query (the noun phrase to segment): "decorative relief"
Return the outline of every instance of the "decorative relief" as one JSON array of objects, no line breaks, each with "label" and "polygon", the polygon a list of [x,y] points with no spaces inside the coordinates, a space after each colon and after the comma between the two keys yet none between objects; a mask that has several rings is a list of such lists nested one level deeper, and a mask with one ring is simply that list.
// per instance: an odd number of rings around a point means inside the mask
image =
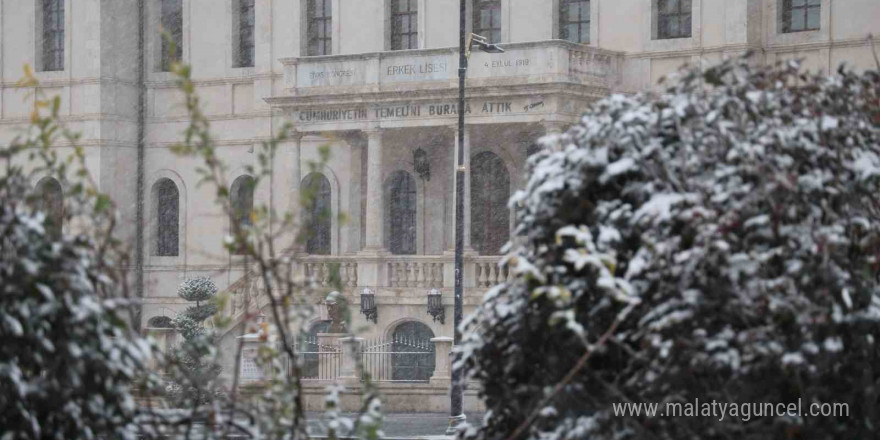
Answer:
[{"label": "decorative relief", "polygon": [[605,78],[612,74],[614,70],[613,65],[613,59],[611,55],[605,54],[582,51],[571,51],[569,54],[569,74],[574,77],[584,80],[590,78]]}]

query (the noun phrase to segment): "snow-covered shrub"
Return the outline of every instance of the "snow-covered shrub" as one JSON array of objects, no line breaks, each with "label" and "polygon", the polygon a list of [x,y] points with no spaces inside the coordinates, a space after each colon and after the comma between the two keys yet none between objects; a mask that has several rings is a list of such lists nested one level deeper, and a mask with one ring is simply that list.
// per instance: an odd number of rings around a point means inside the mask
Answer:
[{"label": "snow-covered shrub", "polygon": [[168,355],[171,377],[164,394],[173,407],[189,407],[206,404],[223,394],[217,381],[221,368],[216,359],[216,336],[205,328],[204,321],[218,312],[218,306],[212,302],[202,304],[202,302],[214,300],[218,289],[210,277],[186,278],[178,288],[178,295],[183,299],[196,302],[196,306],[191,306],[173,319],[173,326],[185,340]]},{"label": "snow-covered shrub", "polygon": [[[465,322],[468,332],[455,367],[479,383],[489,411],[483,425],[471,429],[465,436],[483,439],[509,438],[521,426],[521,437],[610,439],[639,438],[677,439],[876,438],[880,429],[880,290],[878,284],[880,261],[880,74],[843,71],[831,77],[800,75],[796,62],[767,68],[749,66],[747,59],[736,59],[706,70],[685,68],[664,93],[609,97],[597,103],[563,136],[545,139],[545,150],[530,159],[528,185],[510,200],[517,209],[519,244],[513,245],[506,262],[517,275],[513,281],[491,289],[478,311]],[[653,417],[614,414],[612,404],[626,402],[802,402],[848,403],[848,417],[754,417],[747,424],[735,417]],[[571,381],[554,389],[571,372]]]},{"label": "snow-covered shrub", "polygon": [[[108,199],[87,182],[82,150],[74,148],[70,158],[61,159],[51,146],[62,134],[73,144],[77,138],[57,125],[59,100],[46,100],[37,92],[31,130],[0,150],[3,167],[0,173],[0,439],[136,439],[134,419],[140,412],[131,394],[136,381],[144,372],[150,352],[150,344],[127,331],[133,305],[125,300],[126,287],[124,253],[113,235],[114,216]],[[21,166],[29,155],[38,171],[63,183],[65,190],[65,213],[88,215],[91,222],[63,235],[56,222],[54,235],[48,231],[50,222],[33,201],[32,176]],[[80,178],[67,180],[67,171]]]},{"label": "snow-covered shrub", "polygon": [[181,284],[178,289],[178,296],[188,301],[196,302],[198,306],[200,302],[209,300],[215,297],[218,290],[217,286],[210,277],[198,277],[194,278],[186,278]]}]

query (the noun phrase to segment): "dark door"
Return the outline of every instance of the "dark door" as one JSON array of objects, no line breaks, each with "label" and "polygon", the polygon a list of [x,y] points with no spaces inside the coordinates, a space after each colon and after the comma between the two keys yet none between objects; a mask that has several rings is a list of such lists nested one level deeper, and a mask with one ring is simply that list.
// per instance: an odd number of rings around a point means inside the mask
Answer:
[{"label": "dark door", "polygon": [[392,380],[399,381],[422,381],[427,382],[433,374],[435,367],[435,350],[434,343],[429,340],[434,337],[432,330],[425,325],[417,322],[407,322],[398,326],[394,332],[392,350]]}]

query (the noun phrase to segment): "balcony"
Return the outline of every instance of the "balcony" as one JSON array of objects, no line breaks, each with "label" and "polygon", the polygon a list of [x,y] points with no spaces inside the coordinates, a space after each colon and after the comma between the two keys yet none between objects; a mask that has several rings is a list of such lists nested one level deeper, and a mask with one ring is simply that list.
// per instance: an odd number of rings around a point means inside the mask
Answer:
[{"label": "balcony", "polygon": [[[455,118],[458,81],[458,48],[429,49],[280,59],[284,66],[284,91],[266,100],[273,106],[281,109],[304,131],[325,129],[329,123],[338,129],[356,129],[360,125],[381,123],[384,127],[408,123],[420,125],[447,124]],[[620,85],[623,57],[621,53],[593,48],[560,40],[503,44],[506,53],[494,54],[473,51],[468,68],[468,107],[470,123],[486,122],[499,117],[518,117],[520,121],[544,120],[550,115],[563,113],[578,116],[583,102],[606,96]]]},{"label": "balcony", "polygon": [[[453,288],[454,263],[452,255],[391,255],[379,257],[347,256],[302,256],[298,261],[302,267],[304,275],[314,280],[318,286],[328,288],[333,286],[331,280],[333,271],[338,271],[340,284],[344,288],[358,288],[365,287],[391,289],[426,288]],[[507,267],[499,267],[502,256],[464,256],[464,287],[485,289],[510,279],[511,275]],[[376,282],[366,282],[369,278]]]}]

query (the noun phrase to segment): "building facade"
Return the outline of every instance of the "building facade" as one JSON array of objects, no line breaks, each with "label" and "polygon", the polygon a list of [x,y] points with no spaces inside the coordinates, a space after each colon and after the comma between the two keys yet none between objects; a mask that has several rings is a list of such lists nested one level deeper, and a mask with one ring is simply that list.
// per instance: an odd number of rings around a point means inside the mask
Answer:
[{"label": "building facade", "polygon": [[[248,217],[222,215],[210,188],[197,186],[196,160],[175,156],[168,148],[180,140],[187,121],[181,97],[168,70],[173,58],[189,64],[222,158],[230,167],[230,189],[237,212],[246,213],[254,203],[268,203],[280,211],[296,210],[302,185],[318,189],[314,207],[298,214],[314,231],[297,259],[303,271],[326,286],[331,266],[339,267],[345,295],[353,306],[353,325],[368,339],[423,339],[452,336],[453,167],[456,137],[459,0],[1,0],[0,5],[0,142],[8,143],[27,122],[30,107],[25,91],[14,87],[26,63],[34,67],[43,92],[62,96],[62,116],[71,129],[82,132],[88,163],[102,190],[114,197],[124,218],[123,234],[141,253],[136,279],[143,296],[143,325],[148,328],[153,318],[173,315],[187,306],[176,296],[177,286],[187,277],[209,276],[233,297],[227,313],[240,320],[244,295],[251,294],[242,257],[226,251],[222,239]],[[760,64],[802,57],[808,70],[831,72],[842,62],[858,69],[876,68],[868,34],[880,34],[880,3],[875,0],[468,0],[468,29],[502,46],[504,54],[472,53],[468,73],[464,158],[468,170],[465,195],[465,313],[474,308],[488,287],[507,276],[498,266],[502,247],[513,233],[513,214],[505,201],[523,182],[524,165],[538,138],[574,123],[587,104],[612,93],[647,91],[684,63],[712,63],[753,49]],[[294,125],[290,140],[281,146],[271,183],[249,191],[247,167],[256,164],[259,146],[287,121]],[[388,379],[395,393],[407,396],[392,406],[439,410],[447,404],[444,380],[401,386]],[[36,175],[34,183],[56,207],[65,189]],[[375,294],[375,322],[356,312],[365,287]],[[440,294],[446,317],[441,323],[426,312],[430,290]],[[407,365],[420,378],[444,379],[448,367]],[[322,145],[330,148],[330,159],[316,170]],[[326,313],[312,324],[315,336],[325,330]],[[233,347],[239,330],[232,327],[222,344]]]}]

